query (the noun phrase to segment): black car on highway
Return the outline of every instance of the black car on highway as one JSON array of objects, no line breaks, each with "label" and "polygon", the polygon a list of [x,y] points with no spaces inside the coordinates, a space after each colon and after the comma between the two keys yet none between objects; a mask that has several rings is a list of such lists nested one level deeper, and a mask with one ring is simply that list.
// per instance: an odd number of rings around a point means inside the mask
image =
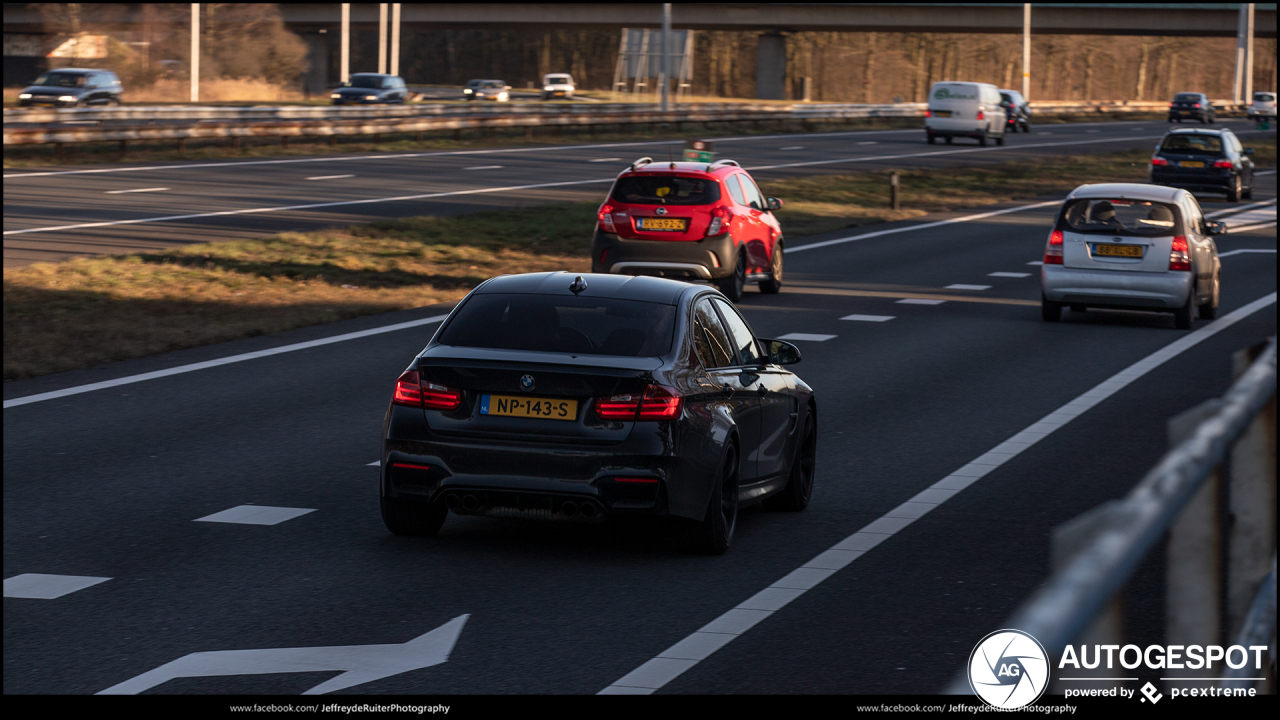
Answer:
[{"label": "black car on highway", "polygon": [[408,91],[404,80],[398,76],[374,73],[358,73],[350,76],[349,80],[330,94],[332,105],[359,104],[402,104],[407,101]]},{"label": "black car on highway", "polygon": [[1020,129],[1024,133],[1030,133],[1030,110],[1029,103],[1018,91],[1002,89],[1000,91],[1001,100],[1000,105],[1005,109],[1006,117],[1006,128],[1008,132],[1015,133]]},{"label": "black car on highway", "polygon": [[32,85],[23,89],[18,96],[19,107],[42,105],[57,107],[69,107],[93,105],[119,105],[123,87],[118,77],[111,71],[91,69],[65,68],[45,72],[38,77]]},{"label": "black car on highway", "polygon": [[450,513],[585,522],[627,515],[683,517],[692,550],[722,554],[732,542],[740,504],[762,501],[778,509],[803,510],[811,499],[816,451],[816,400],[812,389],[784,366],[801,361],[798,348],[786,342],[756,338],[739,312],[714,287],[646,276],[589,274],[579,276],[562,272],[501,276],[482,283],[457,306],[424,349],[398,378],[385,420],[381,464],[381,510],[386,527],[395,534],[434,535]]},{"label": "black car on highway", "polygon": [[1177,94],[1170,103],[1167,120],[1171,123],[1176,121],[1180,123],[1183,119],[1196,120],[1203,124],[1211,124],[1215,122],[1216,116],[1211,102],[1206,94],[1193,92],[1183,92]]},{"label": "black car on highway", "polygon": [[1229,202],[1252,198],[1254,165],[1250,157],[1253,153],[1252,148],[1244,148],[1233,132],[1226,129],[1175,129],[1165,135],[1151,160],[1151,183],[1202,192],[1225,194]]}]

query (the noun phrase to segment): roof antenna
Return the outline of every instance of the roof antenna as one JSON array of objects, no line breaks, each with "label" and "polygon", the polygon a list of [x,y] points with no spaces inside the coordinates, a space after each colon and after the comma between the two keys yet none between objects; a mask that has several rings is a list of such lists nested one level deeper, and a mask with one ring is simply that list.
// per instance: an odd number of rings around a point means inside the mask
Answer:
[{"label": "roof antenna", "polygon": [[569,288],[576,296],[587,289],[587,284],[583,277],[579,274],[575,279]]},{"label": "roof antenna", "polygon": [[677,169],[673,158],[673,151],[669,144],[668,146],[670,169],[672,170]]}]

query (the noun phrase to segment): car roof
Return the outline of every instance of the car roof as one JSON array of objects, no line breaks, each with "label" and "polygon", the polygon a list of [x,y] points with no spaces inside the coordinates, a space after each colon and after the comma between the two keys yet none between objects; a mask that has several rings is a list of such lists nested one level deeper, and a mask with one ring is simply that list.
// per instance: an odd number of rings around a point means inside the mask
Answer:
[{"label": "car roof", "polygon": [[106,69],[82,68],[52,68],[40,74],[52,73],[56,72],[61,73],[79,74],[102,73],[114,74],[114,72]]},{"label": "car roof", "polygon": [[618,176],[633,174],[652,174],[661,175],[668,174],[691,173],[703,175],[713,175],[723,174],[729,170],[742,169],[736,163],[716,165],[717,160],[710,163],[702,162],[670,161],[655,161],[633,168],[629,167],[621,172]]},{"label": "car roof", "polygon": [[1067,199],[1098,198],[1111,198],[1145,200],[1165,202],[1175,202],[1185,191],[1181,189],[1157,185],[1136,183],[1101,183],[1083,185],[1077,188],[1069,195]]},{"label": "car roof", "polygon": [[1220,135],[1225,132],[1230,132],[1229,128],[1176,128],[1167,132],[1166,135],[1196,135],[1200,134],[1211,135]]},{"label": "car roof", "polygon": [[681,294],[700,288],[685,282],[655,277],[607,274],[574,273],[559,271],[500,276],[490,279],[475,289],[475,294],[506,293],[548,295],[573,295],[570,286],[578,276],[582,277],[587,286],[579,295],[588,297],[601,297],[642,301],[673,305],[678,304]]},{"label": "car roof", "polygon": [[367,72],[363,73],[355,73],[351,74],[351,77],[359,76],[370,77],[399,77],[399,76],[381,73],[370,73]]}]

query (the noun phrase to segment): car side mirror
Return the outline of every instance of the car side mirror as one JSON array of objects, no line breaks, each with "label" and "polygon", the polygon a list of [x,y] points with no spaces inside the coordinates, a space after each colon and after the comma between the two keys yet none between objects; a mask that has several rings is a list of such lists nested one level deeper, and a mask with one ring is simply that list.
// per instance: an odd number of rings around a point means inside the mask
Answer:
[{"label": "car side mirror", "polygon": [[1244,148],[1243,153],[1246,155],[1253,155],[1254,153],[1254,149],[1252,148]]},{"label": "car side mirror", "polygon": [[1215,236],[1220,235],[1224,235],[1228,233],[1227,223],[1218,221],[1216,222],[1211,222],[1207,223],[1208,234]]},{"label": "car side mirror", "polygon": [[783,201],[777,198],[770,197],[766,199],[766,206],[769,211],[775,211],[781,209],[783,205]]},{"label": "car side mirror", "polygon": [[800,351],[797,346],[785,341],[765,339],[761,341],[765,346],[768,351],[768,358],[770,363],[778,365],[786,365],[799,363],[802,359]]}]

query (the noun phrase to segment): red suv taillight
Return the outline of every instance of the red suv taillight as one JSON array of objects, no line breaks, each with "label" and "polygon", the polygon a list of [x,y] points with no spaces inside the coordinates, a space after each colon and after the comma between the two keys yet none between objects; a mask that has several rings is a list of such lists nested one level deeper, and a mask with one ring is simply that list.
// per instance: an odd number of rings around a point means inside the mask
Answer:
[{"label": "red suv taillight", "polygon": [[637,393],[598,398],[596,402],[596,414],[603,419],[626,420],[670,420],[678,417],[681,409],[682,399],[678,392],[671,388],[655,385],[648,385],[642,394]]},{"label": "red suv taillight", "polygon": [[393,397],[393,404],[439,410],[456,410],[461,404],[462,396],[461,391],[430,382],[421,382],[417,371],[405,371],[397,380]]},{"label": "red suv taillight", "polygon": [[1169,165],[1169,160],[1159,157],[1153,157],[1150,163],[1154,166],[1159,166],[1163,167]]},{"label": "red suv taillight", "polygon": [[1061,230],[1053,230],[1046,245],[1043,261],[1044,265],[1058,264],[1059,265],[1063,264],[1063,245],[1064,235]]},{"label": "red suv taillight", "polygon": [[1184,236],[1175,236],[1172,242],[1168,269],[1172,271],[1191,271],[1189,248],[1187,240]]},{"label": "red suv taillight", "polygon": [[705,235],[709,237],[721,234],[724,230],[724,224],[732,215],[728,208],[721,206],[717,206],[711,210],[711,220],[706,231]]},{"label": "red suv taillight", "polygon": [[1218,160],[1213,163],[1213,168],[1223,168],[1228,169],[1233,168],[1233,163],[1229,160]]},{"label": "red suv taillight", "polygon": [[612,205],[607,203],[599,209],[598,214],[599,221],[602,228],[605,232],[612,233],[617,233],[612,214],[614,209]]}]

